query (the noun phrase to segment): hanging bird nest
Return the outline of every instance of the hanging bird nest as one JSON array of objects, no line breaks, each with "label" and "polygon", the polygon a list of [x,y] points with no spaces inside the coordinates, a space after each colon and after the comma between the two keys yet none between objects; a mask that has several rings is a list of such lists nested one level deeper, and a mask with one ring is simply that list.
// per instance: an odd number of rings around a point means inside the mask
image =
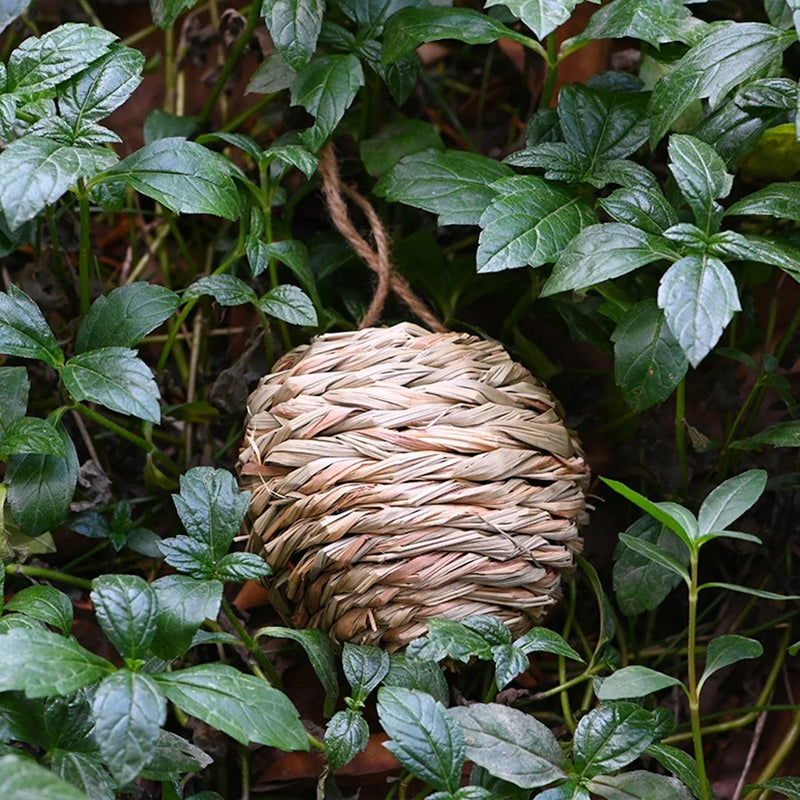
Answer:
[{"label": "hanging bird nest", "polygon": [[560,574],[573,566],[573,555],[581,549],[578,527],[585,521],[589,472],[576,436],[563,424],[560,406],[548,389],[496,343],[463,333],[429,331],[405,322],[391,327],[326,334],[282,357],[249,398],[245,437],[238,463],[241,487],[252,492],[248,517],[249,549],[262,555],[274,570],[269,582],[273,604],[292,626],[322,628],[339,640],[399,648],[426,632],[429,618],[442,616],[457,620],[479,614],[493,615],[519,634],[540,623],[560,598]]}]

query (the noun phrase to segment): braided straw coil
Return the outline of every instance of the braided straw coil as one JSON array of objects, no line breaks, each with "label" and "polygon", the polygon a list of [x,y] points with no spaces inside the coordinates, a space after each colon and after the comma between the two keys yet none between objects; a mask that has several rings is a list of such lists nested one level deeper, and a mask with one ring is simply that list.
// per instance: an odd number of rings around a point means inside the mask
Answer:
[{"label": "braided straw coil", "polygon": [[545,386],[495,343],[462,333],[432,333],[406,322],[392,327],[326,334],[284,356],[250,396],[245,438],[238,462],[240,485],[252,493],[247,521],[250,551],[261,553],[272,567],[272,602],[292,626],[327,629],[338,639],[398,649],[427,631],[426,620],[440,615],[459,620],[475,614],[493,614],[519,634],[540,623],[559,598],[560,572],[573,566],[573,554],[582,548],[577,527],[584,521],[589,472],[577,439],[562,423],[558,403]]}]

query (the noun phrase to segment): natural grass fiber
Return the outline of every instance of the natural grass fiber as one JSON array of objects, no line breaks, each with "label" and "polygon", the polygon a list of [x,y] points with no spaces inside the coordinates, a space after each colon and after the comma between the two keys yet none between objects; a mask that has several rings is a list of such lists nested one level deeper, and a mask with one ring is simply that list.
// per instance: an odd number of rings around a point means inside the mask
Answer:
[{"label": "natural grass fiber", "polygon": [[248,516],[249,550],[262,554],[275,572],[268,581],[274,605],[292,626],[322,628],[339,640],[382,645],[393,651],[426,632],[426,621],[439,615],[458,620],[477,614],[493,615],[519,634],[540,623],[560,598],[560,573],[571,568],[582,545],[578,528],[586,519],[585,495],[590,477],[579,442],[563,423],[560,406],[548,389],[496,343],[463,333],[431,333],[416,325],[405,323],[390,327],[326,334],[282,357],[249,398],[245,438],[238,463],[241,487],[252,492]]}]

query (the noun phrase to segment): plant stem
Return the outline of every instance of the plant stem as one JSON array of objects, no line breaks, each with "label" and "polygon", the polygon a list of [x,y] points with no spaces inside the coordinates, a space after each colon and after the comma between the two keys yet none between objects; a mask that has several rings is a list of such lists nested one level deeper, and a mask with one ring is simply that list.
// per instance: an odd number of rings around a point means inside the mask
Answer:
[{"label": "plant stem", "polygon": [[5,565],[5,571],[7,575],[21,574],[27,577],[60,582],[75,586],[85,590],[91,590],[92,586],[92,582],[86,579],[76,577],[66,573],[45,568],[28,565],[12,564]]},{"label": "plant stem", "polygon": [[235,631],[246,647],[252,654],[268,678],[269,683],[275,688],[282,689],[282,682],[273,665],[261,648],[257,640],[249,634],[245,628],[241,623],[227,600],[223,598],[222,603],[222,609]]},{"label": "plant stem", "polygon": [[558,75],[559,64],[555,34],[552,33],[547,36],[546,75],[539,103],[539,110],[547,108],[552,100]]},{"label": "plant stem", "polygon": [[206,124],[220,95],[224,89],[230,77],[237,67],[245,48],[249,42],[261,17],[261,3],[254,0],[250,7],[245,27],[233,47],[198,117],[198,121],[201,126]]},{"label": "plant stem", "polygon": [[675,419],[675,427],[676,447],[680,465],[683,497],[686,496],[688,489],[688,464],[686,446],[686,426],[685,415],[686,393],[686,378],[684,377],[678,385],[676,392]]},{"label": "plant stem", "polygon": [[713,800],[709,789],[704,758],[699,703],[699,697],[697,676],[696,647],[697,622],[698,584],[698,549],[693,549],[690,555],[689,617],[688,632],[688,685],[689,705],[693,744],[700,786],[701,800]]},{"label": "plant stem", "polygon": [[80,224],[79,269],[79,284],[81,316],[85,316],[88,312],[90,304],[89,271],[90,249],[90,217],[89,196],[85,181],[81,178],[77,182],[76,192],[79,200]]}]

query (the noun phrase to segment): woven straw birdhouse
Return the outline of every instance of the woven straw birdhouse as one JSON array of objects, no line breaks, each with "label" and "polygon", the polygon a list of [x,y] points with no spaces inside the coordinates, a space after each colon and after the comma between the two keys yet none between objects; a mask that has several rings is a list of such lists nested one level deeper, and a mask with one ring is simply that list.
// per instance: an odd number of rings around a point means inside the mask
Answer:
[{"label": "woven straw birdhouse", "polygon": [[249,397],[245,438],[238,464],[241,487],[253,492],[248,516],[249,550],[260,553],[274,569],[268,583],[274,604],[292,626],[327,629],[338,640],[381,645],[393,651],[425,633],[428,619],[441,616],[458,620],[477,614],[493,615],[519,634],[540,623],[560,597],[560,574],[572,566],[574,553],[580,552],[579,526],[584,523],[589,472],[577,439],[563,423],[559,404],[546,387],[495,343],[462,333],[432,333],[408,322],[390,327],[326,334],[284,356]]}]

